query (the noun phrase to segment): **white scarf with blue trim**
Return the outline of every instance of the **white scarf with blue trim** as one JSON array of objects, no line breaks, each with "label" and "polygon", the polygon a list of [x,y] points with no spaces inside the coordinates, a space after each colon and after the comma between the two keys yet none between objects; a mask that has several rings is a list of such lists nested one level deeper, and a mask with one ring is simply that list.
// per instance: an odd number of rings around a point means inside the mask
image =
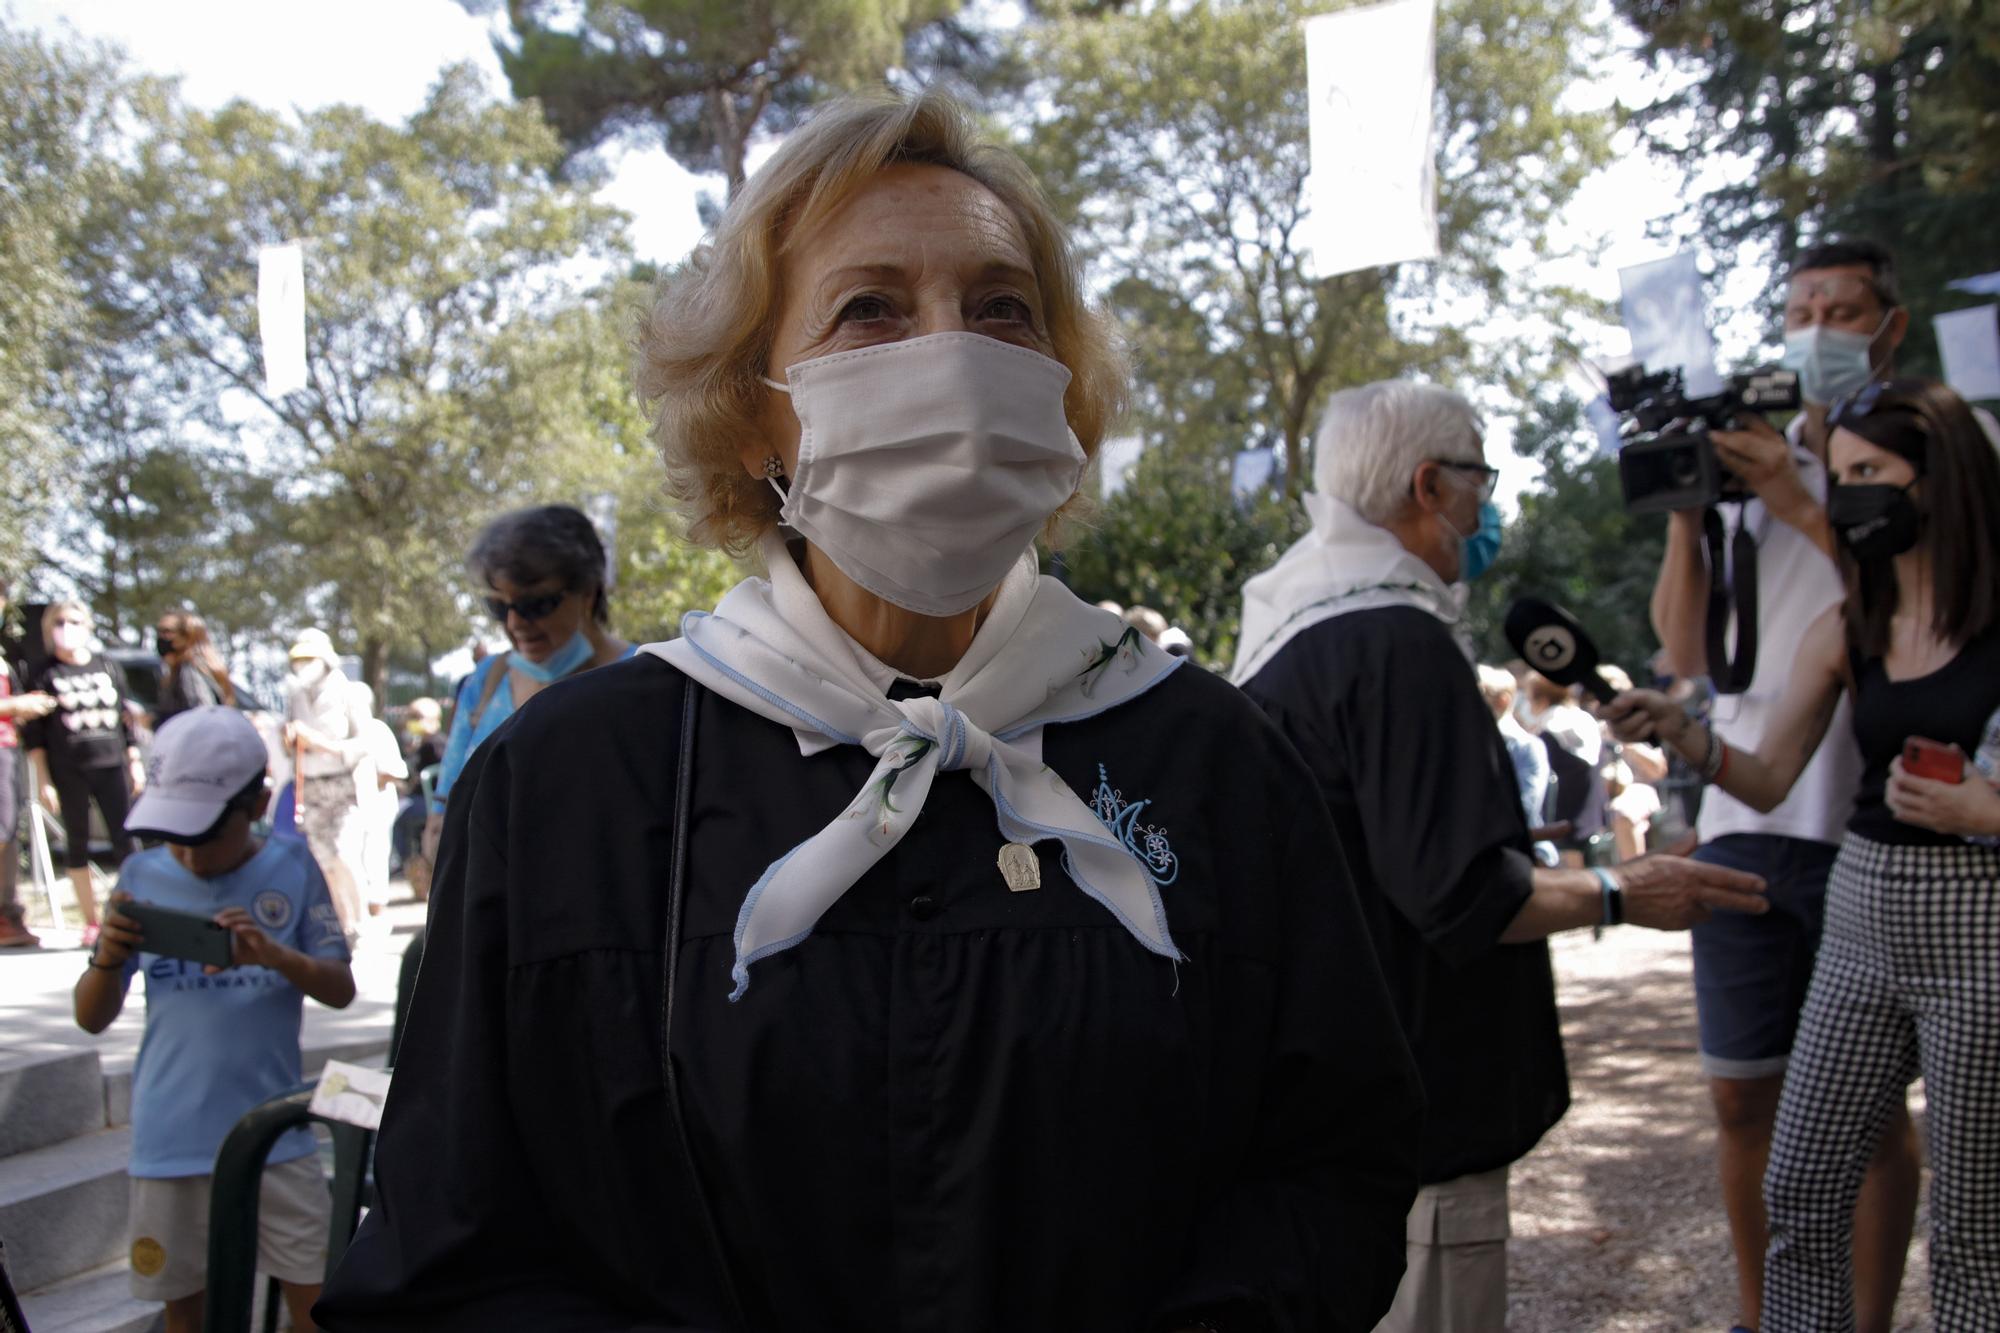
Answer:
[{"label": "white scarf with blue trim", "polygon": [[826,616],[782,542],[773,535],[763,546],[771,579],[748,578],[726,595],[713,613],[692,612],[683,619],[681,638],[644,647],[705,687],[754,713],[793,728],[806,755],[839,745],[859,745],[878,759],[855,800],[824,829],[777,858],[748,890],[734,928],[733,1000],[745,993],[751,964],[803,941],[828,909],[908,833],[940,772],[966,771],[993,800],[997,831],[1011,843],[1061,842],[1064,868],[1080,890],[1099,903],[1149,951],[1178,960],[1156,882],[1143,859],[1040,759],[1043,727],[1097,715],[1135,698],[1182,664],[1116,616],[1083,603],[1057,580],[1037,575],[1032,551],[1012,570],[963,660],[943,679],[938,697],[887,699],[880,671]]},{"label": "white scarf with blue trim", "polygon": [[1245,582],[1236,659],[1229,678],[1240,687],[1248,683],[1297,634],[1328,619],[1361,610],[1405,605],[1424,610],[1449,626],[1459,621],[1459,599],[1427,563],[1406,549],[1395,535],[1368,521],[1345,502],[1316,490],[1301,497],[1313,525],[1272,567]]}]

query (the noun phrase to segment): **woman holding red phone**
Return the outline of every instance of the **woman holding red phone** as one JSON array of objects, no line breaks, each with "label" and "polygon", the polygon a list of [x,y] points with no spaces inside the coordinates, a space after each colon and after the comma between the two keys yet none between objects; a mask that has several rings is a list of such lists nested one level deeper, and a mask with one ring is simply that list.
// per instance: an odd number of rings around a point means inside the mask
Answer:
[{"label": "woman holding red phone", "polygon": [[1829,887],[1825,934],[1786,1079],[1764,1189],[1770,1224],[1761,1333],[1834,1333],[1855,1328],[1851,1251],[1853,1209],[1874,1144],[1911,1079],[1925,1077],[1934,1180],[1930,1218],[1934,1316],[1939,1328],[2000,1330],[2000,1051],[2000,817],[2000,794],[1965,763],[2000,704],[2000,457],[1962,398],[1935,381],[1875,382],[1831,409],[1825,542],[1846,573],[1850,597],[1811,630],[1783,701],[1755,753],[1734,750],[1655,691],[1626,692],[1607,713],[1621,740],[1661,738],[1724,790],[1761,810],[1778,805],[1823,739],[1842,690],[1849,692],[1865,773]]}]

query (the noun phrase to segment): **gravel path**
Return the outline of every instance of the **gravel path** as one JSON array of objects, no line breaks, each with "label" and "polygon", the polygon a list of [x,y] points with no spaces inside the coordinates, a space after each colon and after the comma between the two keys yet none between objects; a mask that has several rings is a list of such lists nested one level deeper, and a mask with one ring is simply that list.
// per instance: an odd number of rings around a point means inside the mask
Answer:
[{"label": "gravel path", "polygon": [[[1704,1081],[1698,1068],[1690,961],[1686,938],[1627,928],[1593,941],[1586,931],[1557,939],[1554,954],[1572,1084],[1572,1108],[1566,1118],[1513,1173],[1513,1240],[1510,1246],[1510,1333],[1726,1333],[1735,1312],[1734,1268],[1713,1162],[1713,1125]],[[1931,1329],[1922,1212],[1895,1325],[1897,1333]],[[1921,1125],[1921,1098],[1912,1096]]]}]

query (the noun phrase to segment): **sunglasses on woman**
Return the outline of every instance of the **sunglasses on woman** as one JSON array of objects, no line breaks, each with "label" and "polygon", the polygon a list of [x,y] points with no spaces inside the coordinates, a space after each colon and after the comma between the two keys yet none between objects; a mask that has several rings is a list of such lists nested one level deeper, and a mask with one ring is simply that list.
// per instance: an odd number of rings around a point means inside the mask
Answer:
[{"label": "sunglasses on woman", "polygon": [[497,597],[488,597],[483,600],[486,607],[495,620],[504,624],[512,612],[527,621],[538,621],[553,613],[568,594],[564,589],[554,592],[523,597],[510,602]]}]

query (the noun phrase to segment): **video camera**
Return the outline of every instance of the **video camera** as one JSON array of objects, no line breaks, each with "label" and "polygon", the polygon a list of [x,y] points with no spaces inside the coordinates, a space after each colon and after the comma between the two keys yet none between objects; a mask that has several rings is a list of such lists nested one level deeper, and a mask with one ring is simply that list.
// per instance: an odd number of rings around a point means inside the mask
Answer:
[{"label": "video camera", "polygon": [[1627,441],[1619,451],[1619,471],[1626,509],[1633,514],[1699,509],[1750,498],[1741,481],[1721,465],[1709,436],[1710,429],[1730,429],[1746,414],[1798,409],[1801,402],[1797,372],[1781,369],[1765,369],[1731,377],[1720,393],[1691,399],[1686,393],[1683,372],[1673,368],[1650,374],[1636,364],[1606,376],[1606,396],[1612,409],[1627,419]]}]

